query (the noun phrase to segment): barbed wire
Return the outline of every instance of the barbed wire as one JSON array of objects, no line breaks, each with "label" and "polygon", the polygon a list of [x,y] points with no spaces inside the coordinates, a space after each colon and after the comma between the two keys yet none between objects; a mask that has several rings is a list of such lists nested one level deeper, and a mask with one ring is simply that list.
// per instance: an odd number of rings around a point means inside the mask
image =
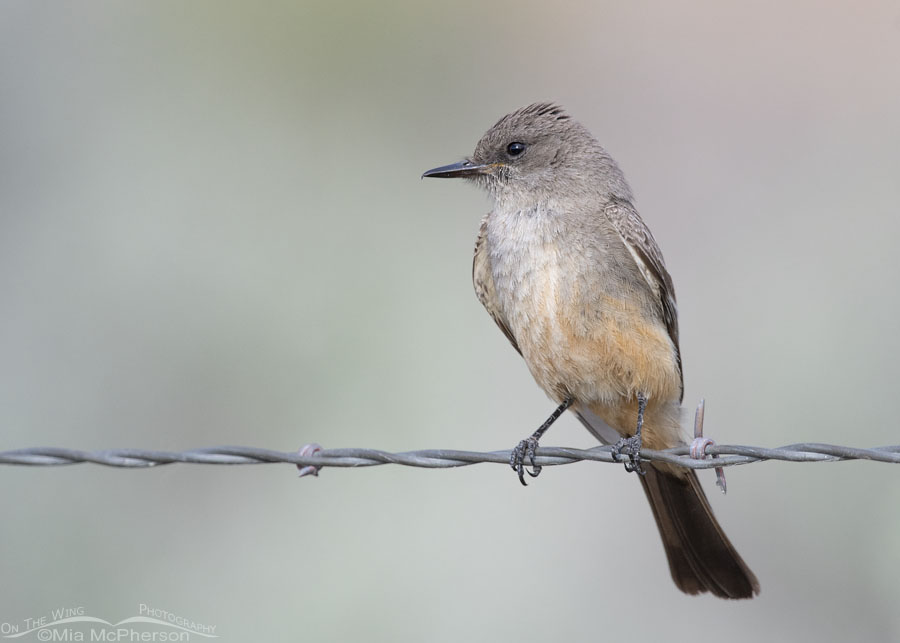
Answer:
[{"label": "barbed wire", "polygon": [[[486,463],[510,465],[510,450],[481,452],[441,449],[433,449],[395,453],[372,449],[358,448],[323,449],[315,451],[305,449],[303,454],[243,446],[218,446],[171,452],[140,449],[118,449],[91,451],[52,447],[39,447],[0,451],[0,465],[57,466],[86,463],[125,468],[146,468],[175,463],[218,465],[237,465],[287,463],[307,467],[363,467],[390,464],[429,468],[451,468]],[[709,445],[705,453],[713,458],[692,459],[688,445],[658,451],[647,449],[641,450],[641,460],[651,462],[662,462],[693,469],[704,469],[740,465],[765,461],[810,462],[828,462],[854,460],[900,463],[900,445],[864,448],[815,443],[800,443],[775,448],[735,445]],[[610,445],[586,449],[541,446],[536,452],[535,464],[541,466],[559,466],[584,461],[614,463],[623,461],[613,457]]]}]

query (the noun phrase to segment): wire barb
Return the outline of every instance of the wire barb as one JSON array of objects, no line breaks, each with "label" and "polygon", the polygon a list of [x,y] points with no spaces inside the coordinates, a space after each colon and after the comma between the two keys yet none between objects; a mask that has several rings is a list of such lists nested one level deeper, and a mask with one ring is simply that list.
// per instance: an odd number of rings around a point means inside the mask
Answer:
[{"label": "wire barb", "polygon": [[[690,446],[690,454],[692,458],[701,460],[707,457],[707,452],[709,447],[717,445],[715,441],[707,437],[703,437],[703,430],[705,411],[705,399],[701,398],[695,413],[694,430],[694,439]],[[715,469],[716,479],[716,484],[723,494],[727,493],[727,484],[724,469],[718,465]],[[714,454],[712,458],[718,458]]]},{"label": "wire barb", "polygon": [[[388,464],[429,468],[453,468],[480,463],[509,464],[510,450],[481,452],[435,449],[394,453],[371,449],[353,448],[325,449],[312,453],[285,452],[244,446],[220,446],[173,452],[136,449],[120,449],[89,451],[52,447],[39,447],[0,451],[0,465],[55,466],[88,463],[124,468],[146,468],[175,463],[226,465],[288,463],[305,467],[361,467]],[[900,445],[878,447],[870,449],[814,443],[802,443],[775,448],[735,445],[710,445],[704,454],[717,457],[700,460],[691,457],[689,445],[658,451],[641,449],[641,460],[662,462],[694,469],[703,469],[739,465],[770,460],[794,462],[816,462],[854,460],[900,463]],[[538,447],[535,461],[538,466],[553,466],[585,461],[613,463],[612,446],[600,446],[589,449]]]}]

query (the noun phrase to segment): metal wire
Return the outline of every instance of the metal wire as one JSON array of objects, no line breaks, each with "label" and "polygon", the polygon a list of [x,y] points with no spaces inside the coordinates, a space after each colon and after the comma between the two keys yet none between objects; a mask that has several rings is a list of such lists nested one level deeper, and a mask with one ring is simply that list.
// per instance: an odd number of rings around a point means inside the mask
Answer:
[{"label": "metal wire", "polygon": [[[482,463],[509,465],[510,451],[479,452],[439,449],[392,453],[378,450],[357,448],[323,449],[311,455],[240,446],[219,446],[175,452],[135,449],[120,449],[89,451],[51,447],[38,447],[4,451],[0,452],[0,465],[53,466],[89,463],[126,468],[144,468],[176,463],[227,465],[287,463],[303,466],[322,467],[360,467],[390,464],[429,468],[450,468]],[[690,458],[688,445],[660,451],[645,449],[641,451],[641,460],[663,462],[694,469],[705,469],[772,460],[795,462],[813,462],[859,460],[900,463],[900,445],[878,447],[870,449],[814,443],[801,443],[774,448],[734,445],[714,445],[707,449],[708,458],[702,460]],[[536,464],[542,466],[562,465],[582,461],[615,462],[608,445],[588,449],[541,447],[537,449]]]}]

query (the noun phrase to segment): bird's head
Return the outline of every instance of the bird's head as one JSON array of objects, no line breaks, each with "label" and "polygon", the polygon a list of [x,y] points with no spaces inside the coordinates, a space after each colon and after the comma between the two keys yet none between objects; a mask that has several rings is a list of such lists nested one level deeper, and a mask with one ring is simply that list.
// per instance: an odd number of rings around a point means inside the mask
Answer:
[{"label": "bird's head", "polygon": [[625,198],[630,198],[630,192],[619,169],[599,144],[581,124],[571,119],[559,105],[544,102],[533,104],[506,115],[487,131],[479,141],[472,156],[459,162],[426,171],[422,177],[471,179],[499,198],[511,191],[529,197],[540,198],[548,194],[603,190]]}]

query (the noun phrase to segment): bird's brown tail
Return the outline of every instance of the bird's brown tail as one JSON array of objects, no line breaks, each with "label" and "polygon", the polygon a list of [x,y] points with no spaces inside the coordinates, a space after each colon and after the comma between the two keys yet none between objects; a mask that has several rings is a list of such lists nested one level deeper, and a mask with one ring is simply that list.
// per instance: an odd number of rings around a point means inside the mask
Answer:
[{"label": "bird's brown tail", "polygon": [[640,478],[654,515],[664,546],[673,580],[678,588],[689,595],[708,591],[721,598],[750,598],[759,593],[759,584],[755,576],[734,548],[714,516],[694,471],[671,472],[652,466],[645,466],[646,474]]}]

